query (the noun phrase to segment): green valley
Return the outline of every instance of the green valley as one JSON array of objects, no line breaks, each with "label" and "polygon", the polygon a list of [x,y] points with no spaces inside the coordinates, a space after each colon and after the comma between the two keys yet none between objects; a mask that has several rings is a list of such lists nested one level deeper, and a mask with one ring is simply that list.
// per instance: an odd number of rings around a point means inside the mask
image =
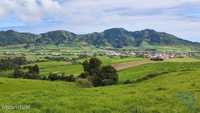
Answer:
[{"label": "green valley", "polygon": [[28,33],[21,33],[13,31],[8,31],[0,32],[0,93],[0,113],[196,113],[200,112],[200,60],[199,43],[192,42],[181,39],[169,34],[148,29],[140,31],[131,32],[121,28],[112,28],[99,33],[95,33],[79,35],[62,30],[49,32],[36,35]]},{"label": "green valley", "polygon": [[[15,79],[11,78],[0,78],[0,104],[2,108],[0,111],[3,113],[36,113],[92,113],[103,113],[101,112],[110,113],[178,113],[195,113],[199,112],[200,100],[199,90],[200,76],[200,70],[199,72],[200,64],[199,60],[194,62],[163,62],[146,64],[131,68],[126,69],[119,71],[119,78],[120,82],[116,85],[103,87],[85,88],[80,88],[77,84],[73,83],[57,81],[51,82],[52,81],[36,80]],[[129,80],[136,80],[150,74],[155,74],[161,72],[166,72],[155,77],[151,78],[138,82],[125,84],[124,81]],[[63,64],[61,63],[56,64],[55,62],[53,63],[40,64],[42,68],[47,68],[56,70],[60,70]],[[30,109],[20,110],[6,109],[2,109],[7,105],[30,105]],[[80,68],[71,67],[78,72]],[[67,65],[65,71],[68,67]]]}]

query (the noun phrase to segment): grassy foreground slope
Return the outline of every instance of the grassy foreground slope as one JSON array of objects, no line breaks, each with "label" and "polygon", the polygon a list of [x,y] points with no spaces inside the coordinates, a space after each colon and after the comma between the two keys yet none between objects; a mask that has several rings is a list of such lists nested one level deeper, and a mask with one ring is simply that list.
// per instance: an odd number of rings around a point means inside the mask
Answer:
[{"label": "grassy foreground slope", "polygon": [[[120,80],[131,79],[136,79],[147,74],[151,72],[156,72],[159,68],[161,72],[162,71],[170,70],[170,73],[163,74],[159,76],[141,82],[125,85],[118,85],[106,87],[90,88],[79,88],[76,84],[65,82],[54,82],[34,80],[26,80],[16,79],[0,78],[0,105],[29,105],[32,107],[28,110],[10,110],[0,109],[0,113],[196,113],[200,112],[200,73],[199,66],[200,68],[200,63],[196,63],[170,63],[148,64],[141,66],[120,71]],[[138,73],[135,75],[142,75],[136,77],[133,72]],[[122,72],[124,73],[124,78],[121,77],[123,76]],[[125,70],[127,73],[125,74]],[[131,73],[128,75],[126,74]],[[132,76],[133,78],[129,77]]]},{"label": "grassy foreground slope", "polygon": [[194,71],[199,70],[200,68],[200,62],[163,62],[157,63],[153,62],[155,63],[150,63],[142,65],[139,65],[139,66],[126,69],[122,70],[117,73],[119,73],[120,81],[122,82],[126,80],[135,80],[139,78],[143,77],[150,74],[167,73],[177,72]]}]

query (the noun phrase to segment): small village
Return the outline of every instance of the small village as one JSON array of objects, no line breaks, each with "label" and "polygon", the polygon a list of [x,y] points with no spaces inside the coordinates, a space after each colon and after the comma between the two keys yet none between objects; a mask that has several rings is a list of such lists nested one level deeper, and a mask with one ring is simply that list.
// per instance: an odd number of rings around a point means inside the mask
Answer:
[{"label": "small village", "polygon": [[174,58],[181,58],[190,57],[199,56],[200,54],[200,52],[192,51],[186,52],[188,51],[184,52],[168,51],[164,52],[152,51],[141,51],[137,50],[121,51],[114,50],[108,49],[110,50],[104,50],[104,53],[109,56],[134,56],[147,58],[153,60],[162,60]]},{"label": "small village", "polygon": [[128,56],[142,57],[147,59],[159,61],[175,58],[179,58],[194,57],[200,57],[200,52],[198,51],[158,51],[149,49],[147,50],[135,50],[133,49],[125,50],[102,48],[101,49],[93,50],[52,50],[48,49],[42,50],[29,50],[28,52],[20,51],[14,51],[16,52],[10,51],[1,51],[0,53],[7,56],[26,55],[46,56],[51,57],[63,57],[74,56],[75,58],[79,56],[94,56],[98,55],[103,56],[111,56],[130,57]]}]

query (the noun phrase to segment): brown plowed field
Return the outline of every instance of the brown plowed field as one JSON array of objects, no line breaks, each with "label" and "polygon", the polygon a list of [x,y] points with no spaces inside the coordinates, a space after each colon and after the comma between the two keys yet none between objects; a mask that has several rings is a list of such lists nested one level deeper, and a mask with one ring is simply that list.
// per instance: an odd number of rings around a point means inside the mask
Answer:
[{"label": "brown plowed field", "polygon": [[115,69],[119,71],[120,70],[127,69],[125,68],[135,67],[141,65],[150,63],[154,63],[154,62],[149,60],[145,60],[143,61],[133,61],[129,62],[121,63],[112,64],[112,65]]}]

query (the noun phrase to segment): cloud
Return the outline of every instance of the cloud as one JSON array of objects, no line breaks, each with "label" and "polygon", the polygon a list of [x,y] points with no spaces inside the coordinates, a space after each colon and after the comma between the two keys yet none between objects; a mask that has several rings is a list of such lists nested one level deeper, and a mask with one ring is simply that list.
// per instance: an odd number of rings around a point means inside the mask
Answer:
[{"label": "cloud", "polygon": [[[108,15],[112,13],[125,14],[129,15],[132,12],[133,15],[144,13],[144,14],[153,13],[157,13],[161,10],[163,10],[180,6],[186,4],[195,4],[200,3],[200,1],[198,0],[181,0],[177,1],[171,0],[165,0],[165,2],[158,0],[125,0],[127,1],[119,0],[88,0],[61,0],[63,1],[57,0],[3,0],[0,4],[1,7],[0,10],[1,17],[6,14],[15,14],[18,19],[22,21],[26,21],[41,20],[46,16],[51,15],[64,16],[62,17],[69,16],[74,16],[78,15],[83,16],[104,15]],[[125,11],[127,12],[122,12]]]},{"label": "cloud", "polygon": [[58,1],[50,0],[2,0],[0,4],[0,18],[4,18],[10,15],[15,15],[18,20],[23,22],[27,22],[40,21],[48,15],[52,15],[58,12],[55,12],[61,9],[60,8]]},{"label": "cloud", "polygon": [[200,28],[200,0],[167,0],[163,1],[159,0],[1,0],[0,7],[0,19],[4,18],[4,21],[0,21],[0,23],[7,21],[5,18],[15,15],[16,19],[19,23],[25,23],[25,26],[21,29],[28,30],[35,32],[39,32],[33,29],[39,29],[40,31],[62,29],[67,29],[77,33],[85,33],[97,31],[101,31],[108,28],[115,27],[123,27],[129,30],[138,30],[148,28],[150,28],[175,34],[181,37],[192,40],[199,41],[200,34],[198,31]]},{"label": "cloud", "polygon": [[2,0],[0,4],[0,18],[3,18],[7,16],[13,8],[14,7],[14,3],[13,5],[12,2],[8,0]]},{"label": "cloud", "polygon": [[41,19],[42,15],[42,13],[39,6],[38,5],[35,1],[36,0],[23,0],[17,1],[17,0],[15,1],[16,5],[15,10],[14,12],[16,13],[16,17],[17,17],[22,21],[26,21],[24,22],[28,21],[30,22],[35,21],[39,21]]}]

